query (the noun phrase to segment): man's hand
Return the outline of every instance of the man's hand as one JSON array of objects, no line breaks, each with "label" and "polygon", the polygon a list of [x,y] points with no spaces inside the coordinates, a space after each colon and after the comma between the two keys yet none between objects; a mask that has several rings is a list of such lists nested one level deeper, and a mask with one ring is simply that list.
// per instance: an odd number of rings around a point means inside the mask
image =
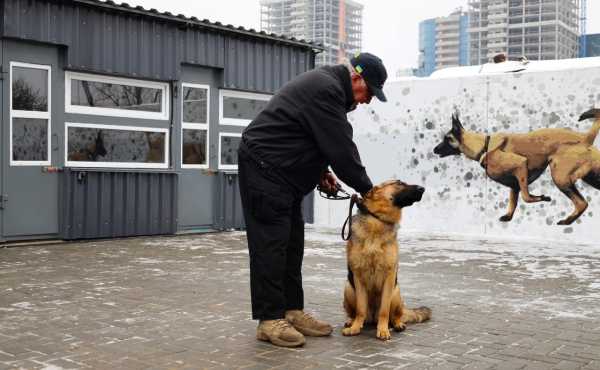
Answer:
[{"label": "man's hand", "polygon": [[338,191],[337,184],[338,180],[337,179],[332,173],[327,171],[322,174],[321,179],[319,184],[324,191],[325,192],[329,194],[334,194]]}]

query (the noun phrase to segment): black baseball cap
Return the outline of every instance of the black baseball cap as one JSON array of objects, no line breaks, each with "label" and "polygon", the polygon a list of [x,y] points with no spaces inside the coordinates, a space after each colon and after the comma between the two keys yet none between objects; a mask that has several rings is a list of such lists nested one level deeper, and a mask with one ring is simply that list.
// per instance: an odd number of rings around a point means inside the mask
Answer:
[{"label": "black baseball cap", "polygon": [[369,53],[358,53],[349,61],[355,70],[365,81],[371,93],[381,101],[386,103],[387,99],[383,91],[383,86],[387,78],[387,72],[381,59],[374,55]]}]

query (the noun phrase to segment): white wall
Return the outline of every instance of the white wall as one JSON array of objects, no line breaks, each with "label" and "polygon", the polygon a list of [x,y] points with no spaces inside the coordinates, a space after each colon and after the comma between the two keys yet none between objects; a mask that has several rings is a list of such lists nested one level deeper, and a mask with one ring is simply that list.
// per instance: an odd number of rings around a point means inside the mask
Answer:
[{"label": "white wall", "polygon": [[[546,127],[563,127],[585,132],[592,126],[592,120],[577,122],[579,115],[593,106],[600,107],[600,57],[595,67],[554,71],[509,73],[437,79],[413,79],[388,83],[385,89],[388,99],[387,103],[376,102],[358,109],[349,118],[354,127],[354,136],[366,168],[374,183],[394,178],[424,186],[427,190],[422,201],[404,211],[403,229],[428,232],[504,236],[554,240],[558,239],[589,243],[600,241],[600,191],[581,183],[579,187],[590,203],[588,210],[571,226],[557,226],[556,222],[572,212],[572,202],[553,185],[548,169],[530,188],[531,194],[546,194],[554,200],[549,203],[524,204],[521,198],[513,219],[510,223],[499,222],[498,218],[506,212],[509,189],[486,178],[483,170],[478,163],[462,156],[439,158],[432,150],[451,127],[451,114],[457,108],[465,128],[481,132],[523,132]],[[316,197],[315,210],[315,223],[320,226],[340,227],[347,215],[348,202],[332,202]]]}]

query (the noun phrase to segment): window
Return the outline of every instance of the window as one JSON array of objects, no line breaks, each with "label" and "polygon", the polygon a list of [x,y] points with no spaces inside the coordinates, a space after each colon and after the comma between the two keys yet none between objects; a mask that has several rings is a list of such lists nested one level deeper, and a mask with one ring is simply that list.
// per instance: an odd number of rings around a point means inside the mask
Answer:
[{"label": "window", "polygon": [[208,158],[209,150],[208,140],[209,134],[210,89],[208,85],[201,85],[182,83],[182,139],[181,146],[182,150],[181,155],[182,160],[181,164],[182,168],[209,168]]},{"label": "window", "polygon": [[65,72],[65,112],[71,113],[114,116],[147,119],[169,120],[169,91],[167,83],[163,83],[77,73],[73,72]]},{"label": "window", "polygon": [[65,162],[66,166],[75,167],[106,167],[129,168],[168,168],[168,146],[169,140],[168,129],[162,128],[137,127],[112,125],[65,123],[65,151],[66,155]]},{"label": "window", "polygon": [[267,105],[271,95],[225,90],[220,90],[219,95],[220,108],[219,117],[219,124],[241,126],[247,126]]},{"label": "window", "polygon": [[51,66],[14,62],[10,62],[10,108],[9,112],[10,126],[10,145],[11,151],[10,166],[51,165],[50,150],[51,108]]},{"label": "window", "polygon": [[233,170],[237,169],[238,159],[237,150],[241,141],[241,134],[231,133],[220,133],[219,138],[219,169],[229,169]]}]

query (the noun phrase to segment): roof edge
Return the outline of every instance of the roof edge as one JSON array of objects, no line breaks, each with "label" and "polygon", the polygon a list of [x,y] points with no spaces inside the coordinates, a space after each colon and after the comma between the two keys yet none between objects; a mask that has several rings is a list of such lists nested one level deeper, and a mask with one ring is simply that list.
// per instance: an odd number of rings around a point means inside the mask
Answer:
[{"label": "roof edge", "polygon": [[174,15],[169,12],[161,12],[153,8],[148,10],[140,6],[133,7],[126,3],[118,4],[111,0],[102,1],[100,0],[75,0],[71,3],[86,5],[92,7],[108,9],[161,19],[186,25],[187,26],[199,26],[223,32],[236,34],[256,38],[260,38],[308,49],[311,49],[316,52],[320,52],[324,50],[324,46],[310,41],[274,34],[269,34],[263,31],[257,31],[253,29],[247,29],[243,27],[236,27],[232,25],[225,25],[219,22],[212,22],[207,19],[201,20],[193,16],[189,17],[182,14]]}]

